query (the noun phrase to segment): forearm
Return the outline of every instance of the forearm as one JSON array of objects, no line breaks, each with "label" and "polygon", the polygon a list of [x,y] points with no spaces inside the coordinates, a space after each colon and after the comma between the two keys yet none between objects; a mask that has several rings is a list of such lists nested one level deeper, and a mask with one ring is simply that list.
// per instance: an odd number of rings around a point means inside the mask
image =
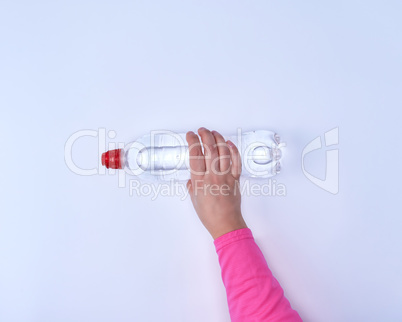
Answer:
[{"label": "forearm", "polygon": [[261,251],[255,242],[250,229],[246,228],[233,231],[218,238],[214,241],[222,272],[222,276],[223,282],[226,288],[228,304],[232,322],[248,321],[301,321],[297,312],[291,308],[289,301],[285,298],[282,288],[272,274]]}]

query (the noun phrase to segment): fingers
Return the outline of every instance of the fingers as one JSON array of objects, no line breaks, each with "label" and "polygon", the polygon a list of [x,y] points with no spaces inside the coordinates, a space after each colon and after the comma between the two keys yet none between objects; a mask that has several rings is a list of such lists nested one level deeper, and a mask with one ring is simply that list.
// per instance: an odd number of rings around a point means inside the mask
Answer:
[{"label": "fingers", "polygon": [[229,172],[230,166],[230,152],[226,142],[225,141],[222,135],[216,131],[212,131],[212,133],[216,141],[219,158],[219,163],[220,171],[224,174],[228,172]]},{"label": "fingers", "polygon": [[234,143],[229,140],[226,143],[222,135],[215,131],[211,132],[203,127],[198,130],[204,149],[204,154],[202,150],[200,141],[197,135],[191,131],[187,133],[186,137],[189,147],[191,177],[193,181],[211,170],[215,174],[219,172],[224,173],[230,171],[232,175],[235,179],[239,179],[242,167],[240,154]]},{"label": "fingers", "polygon": [[241,159],[240,154],[237,148],[234,144],[234,143],[229,140],[228,139],[227,143],[229,147],[232,164],[231,167],[231,171],[232,175],[235,179],[239,179],[241,172],[242,167],[241,163]]},{"label": "fingers", "polygon": [[191,177],[192,179],[196,179],[200,176],[203,176],[206,170],[204,154],[203,154],[200,141],[198,137],[194,132],[191,131],[186,134],[186,139],[188,143],[189,149],[189,158]]},{"label": "fingers", "polygon": [[208,130],[202,127],[198,131],[199,134],[201,138],[204,148],[205,165],[207,173],[208,172],[213,171],[213,173],[216,173],[216,169],[220,170],[219,169],[219,161],[218,156],[219,156],[217,147],[216,146],[216,142],[214,137],[212,133]]}]

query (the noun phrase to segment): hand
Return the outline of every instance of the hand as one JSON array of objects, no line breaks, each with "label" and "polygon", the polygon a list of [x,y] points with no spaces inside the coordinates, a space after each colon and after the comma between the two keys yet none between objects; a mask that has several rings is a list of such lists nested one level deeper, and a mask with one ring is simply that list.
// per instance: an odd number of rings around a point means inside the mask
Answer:
[{"label": "hand", "polygon": [[211,132],[204,128],[200,128],[198,132],[201,138],[204,149],[203,154],[199,137],[193,132],[188,132],[186,137],[189,147],[191,178],[187,183],[187,187],[194,207],[201,221],[212,236],[215,239],[231,231],[247,227],[241,213],[241,198],[239,186],[239,180],[241,172],[241,158],[237,147],[230,141],[225,141],[221,134],[215,131]]}]

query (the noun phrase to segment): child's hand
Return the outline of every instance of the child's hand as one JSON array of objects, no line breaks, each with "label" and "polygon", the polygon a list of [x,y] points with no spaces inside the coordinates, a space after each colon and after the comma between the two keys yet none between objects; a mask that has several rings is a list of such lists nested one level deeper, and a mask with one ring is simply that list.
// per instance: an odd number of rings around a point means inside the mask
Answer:
[{"label": "child's hand", "polygon": [[186,139],[189,146],[191,177],[187,184],[193,205],[201,221],[212,236],[215,239],[231,231],[247,227],[245,222],[242,216],[240,206],[241,202],[241,198],[239,186],[239,179],[241,171],[241,158],[238,150],[234,144],[230,141],[225,142],[224,138],[216,131],[211,132],[204,128],[200,128],[198,132],[201,138],[204,149],[204,154],[202,151],[201,144],[197,135],[193,132],[187,132]]}]

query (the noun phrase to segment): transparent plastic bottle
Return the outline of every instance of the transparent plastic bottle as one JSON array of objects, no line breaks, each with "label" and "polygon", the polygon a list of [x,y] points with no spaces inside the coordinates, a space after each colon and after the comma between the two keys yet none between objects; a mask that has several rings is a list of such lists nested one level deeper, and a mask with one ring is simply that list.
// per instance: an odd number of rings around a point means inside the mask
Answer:
[{"label": "transparent plastic bottle", "polygon": [[[152,131],[151,133],[143,136],[133,142],[128,144],[124,149],[117,149],[108,151],[102,154],[102,164],[108,168],[117,169],[123,169],[128,173],[137,176],[141,179],[148,181],[154,181],[187,180],[190,178],[189,155],[189,148],[185,138],[187,134],[183,133],[178,134],[170,131]],[[238,147],[242,160],[242,176],[261,178],[271,177],[279,173],[281,168],[280,161],[282,158],[284,144],[280,142],[280,136],[274,132],[265,130],[260,130],[243,133],[239,132],[238,135],[225,137],[225,140],[230,140]]]}]

